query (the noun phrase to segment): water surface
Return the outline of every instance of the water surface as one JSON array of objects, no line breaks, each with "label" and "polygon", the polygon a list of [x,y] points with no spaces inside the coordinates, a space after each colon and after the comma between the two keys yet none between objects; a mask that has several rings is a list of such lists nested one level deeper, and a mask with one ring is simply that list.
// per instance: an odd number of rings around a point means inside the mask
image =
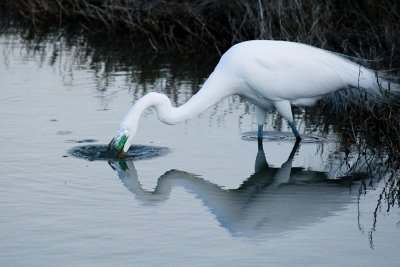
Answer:
[{"label": "water surface", "polygon": [[[96,160],[90,161],[72,156],[68,151],[106,145],[116,133],[119,122],[135,100],[149,91],[159,91],[167,94],[177,106],[196,92],[214,65],[175,56],[143,56],[141,50],[120,54],[82,40],[70,43],[61,38],[52,38],[39,42],[23,39],[17,34],[3,34],[0,38],[0,70],[1,76],[0,119],[1,123],[0,184],[0,265],[5,266],[133,265],[138,266],[170,265],[175,266],[246,266],[293,265],[300,266],[319,265],[374,266],[379,265],[396,266],[400,259],[398,254],[400,210],[391,197],[398,178],[391,173],[373,166],[379,166],[379,158],[371,162],[368,157],[360,157],[353,145],[345,152],[334,131],[321,132],[312,131],[313,125],[305,125],[302,111],[297,111],[296,120],[301,132],[306,132],[313,141],[297,144],[289,138],[272,138],[260,146],[251,138],[257,127],[253,108],[238,97],[228,97],[202,114],[178,125],[170,126],[160,123],[153,111],[147,111],[141,120],[135,142],[135,146],[164,148],[156,157],[119,161]],[[271,112],[265,129],[272,133],[290,131],[283,119]]]}]

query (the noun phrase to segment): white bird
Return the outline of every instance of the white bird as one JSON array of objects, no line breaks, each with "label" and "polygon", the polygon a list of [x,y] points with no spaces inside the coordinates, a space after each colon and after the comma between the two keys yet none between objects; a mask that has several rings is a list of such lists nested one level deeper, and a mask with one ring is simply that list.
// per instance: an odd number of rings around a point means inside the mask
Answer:
[{"label": "white bird", "polygon": [[258,138],[262,139],[262,132],[267,110],[274,108],[287,120],[297,140],[301,139],[293,120],[291,105],[300,106],[309,106],[314,104],[321,98],[331,93],[342,89],[361,88],[374,97],[382,98],[381,90],[400,92],[400,84],[391,83],[384,78],[378,77],[377,72],[356,63],[342,55],[300,43],[282,41],[260,40],[253,40],[240,43],[233,46],[223,55],[215,68],[203,85],[201,89],[184,104],[178,107],[173,107],[167,96],[163,94],[152,92],[147,94],[138,100],[129,111],[121,122],[117,135],[113,138],[109,145],[110,150],[115,151],[120,158],[127,151],[132,143],[138,127],[138,122],[141,115],[147,108],[152,107],[156,110],[159,120],[167,124],[176,124],[184,121],[203,111],[220,100],[231,95],[239,95],[243,97],[255,106],[258,128]]}]

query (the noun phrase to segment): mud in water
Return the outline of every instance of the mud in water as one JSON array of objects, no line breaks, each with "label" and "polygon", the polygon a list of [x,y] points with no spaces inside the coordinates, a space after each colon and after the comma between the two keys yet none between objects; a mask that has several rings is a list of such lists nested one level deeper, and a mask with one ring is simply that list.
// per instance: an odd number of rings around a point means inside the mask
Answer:
[{"label": "mud in water", "polygon": [[[72,148],[68,150],[68,154],[69,154],[77,158],[82,158],[91,161],[99,160],[110,161],[118,160],[108,152],[108,145],[85,145],[83,146],[77,146]],[[124,160],[144,160],[153,158],[163,156],[170,152],[169,148],[164,147],[160,147],[141,145],[132,145],[126,153]]]}]

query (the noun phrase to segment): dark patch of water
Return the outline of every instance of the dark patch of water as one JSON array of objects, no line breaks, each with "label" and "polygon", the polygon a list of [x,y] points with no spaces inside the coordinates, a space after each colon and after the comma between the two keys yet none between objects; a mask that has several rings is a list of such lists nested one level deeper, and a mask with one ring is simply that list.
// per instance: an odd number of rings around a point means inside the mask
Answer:
[{"label": "dark patch of water", "polygon": [[[85,145],[83,146],[77,146],[72,148],[67,151],[71,156],[78,158],[82,158],[91,161],[100,160],[109,161],[113,161],[118,160],[108,152],[108,145]],[[143,145],[134,145],[126,152],[124,160],[143,160],[163,156],[169,153],[171,151],[165,147],[159,147]]]},{"label": "dark patch of water", "polygon": [[94,143],[98,141],[99,140],[93,139],[83,139],[81,140],[66,140],[67,143]]}]

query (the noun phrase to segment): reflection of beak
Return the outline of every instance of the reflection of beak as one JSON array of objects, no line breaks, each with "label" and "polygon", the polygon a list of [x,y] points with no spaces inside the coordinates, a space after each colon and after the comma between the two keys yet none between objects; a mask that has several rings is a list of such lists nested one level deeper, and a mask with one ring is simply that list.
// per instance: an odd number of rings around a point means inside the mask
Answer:
[{"label": "reflection of beak", "polygon": [[121,159],[125,157],[125,153],[123,149],[128,139],[128,136],[124,134],[125,135],[115,137],[112,139],[108,146],[108,150],[107,153],[108,153],[113,157],[118,158],[116,159]]},{"label": "reflection of beak", "polygon": [[[118,172],[122,171],[126,171],[130,169],[129,168],[127,162],[128,161],[121,160],[119,161],[109,161],[108,163],[114,171],[118,171]],[[132,162],[131,164],[133,164]]]}]

